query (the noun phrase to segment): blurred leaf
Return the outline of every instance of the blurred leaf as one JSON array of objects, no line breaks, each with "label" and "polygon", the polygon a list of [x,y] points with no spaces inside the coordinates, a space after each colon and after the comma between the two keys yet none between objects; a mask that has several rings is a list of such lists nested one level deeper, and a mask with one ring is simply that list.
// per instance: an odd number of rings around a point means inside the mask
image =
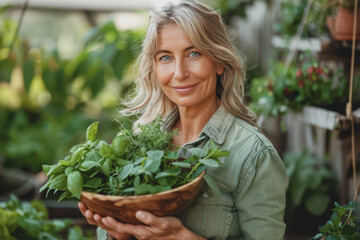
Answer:
[{"label": "blurred leaf", "polygon": [[328,195],[323,194],[319,193],[315,193],[308,197],[305,201],[305,205],[307,209],[311,214],[316,215],[322,215],[326,210],[329,204],[330,198]]},{"label": "blurred leaf", "polygon": [[23,76],[25,88],[26,92],[29,92],[29,89],[33,78],[35,74],[35,61],[32,59],[26,59],[23,65]]}]

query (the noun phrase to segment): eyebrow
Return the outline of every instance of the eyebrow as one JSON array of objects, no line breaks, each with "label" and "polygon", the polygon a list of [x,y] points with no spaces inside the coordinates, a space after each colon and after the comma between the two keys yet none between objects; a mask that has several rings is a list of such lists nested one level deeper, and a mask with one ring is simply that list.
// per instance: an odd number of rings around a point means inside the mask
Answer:
[{"label": "eyebrow", "polygon": [[[155,56],[161,53],[171,53],[171,51],[165,50],[160,50],[156,52],[155,55]],[[186,48],[185,47],[184,52],[185,52],[191,49],[196,48],[195,46],[190,46]]]}]

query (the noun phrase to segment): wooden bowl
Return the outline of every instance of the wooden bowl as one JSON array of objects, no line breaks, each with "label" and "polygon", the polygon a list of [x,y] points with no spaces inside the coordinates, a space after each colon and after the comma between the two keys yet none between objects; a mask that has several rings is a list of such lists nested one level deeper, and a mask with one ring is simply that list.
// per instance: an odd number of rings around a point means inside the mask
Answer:
[{"label": "wooden bowl", "polygon": [[184,210],[194,199],[198,193],[204,182],[203,176],[206,172],[204,171],[192,181],[184,185],[174,189],[154,194],[141,195],[137,196],[111,196],[92,193],[84,191],[82,192],[80,201],[86,205],[91,211],[105,217],[110,216],[124,223],[135,224],[142,224],[135,216],[136,211],[141,210],[147,211],[157,216],[172,216]]}]

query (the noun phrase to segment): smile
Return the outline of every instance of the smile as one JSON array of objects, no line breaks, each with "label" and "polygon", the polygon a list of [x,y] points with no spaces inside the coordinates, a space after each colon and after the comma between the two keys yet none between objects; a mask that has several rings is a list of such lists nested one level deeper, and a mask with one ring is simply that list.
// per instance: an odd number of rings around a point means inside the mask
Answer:
[{"label": "smile", "polygon": [[194,85],[177,86],[172,88],[175,90],[175,91],[181,94],[185,94],[190,92],[194,89],[197,84],[192,84]]}]

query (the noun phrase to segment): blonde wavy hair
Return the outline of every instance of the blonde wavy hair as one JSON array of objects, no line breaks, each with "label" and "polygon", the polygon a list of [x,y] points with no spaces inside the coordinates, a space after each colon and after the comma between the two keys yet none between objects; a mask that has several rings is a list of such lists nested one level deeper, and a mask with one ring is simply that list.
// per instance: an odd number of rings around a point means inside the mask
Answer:
[{"label": "blonde wavy hair", "polygon": [[156,78],[155,67],[155,54],[158,48],[158,32],[161,27],[175,23],[186,33],[191,41],[197,49],[208,54],[213,61],[223,64],[225,68],[224,72],[221,76],[217,76],[217,90],[216,94],[227,111],[236,116],[255,126],[255,115],[246,106],[243,102],[244,94],[244,84],[245,72],[242,60],[236,52],[231,42],[223,22],[219,13],[204,4],[194,0],[184,0],[177,3],[170,2],[158,9],[150,13],[148,29],[142,45],[142,51],[137,60],[136,69],[137,73],[135,93],[131,97],[129,101],[124,101],[124,105],[128,108],[120,112],[125,115],[131,115],[136,114],[140,116],[134,126],[152,121],[158,115],[166,116],[176,105],[168,99],[162,91]]}]

